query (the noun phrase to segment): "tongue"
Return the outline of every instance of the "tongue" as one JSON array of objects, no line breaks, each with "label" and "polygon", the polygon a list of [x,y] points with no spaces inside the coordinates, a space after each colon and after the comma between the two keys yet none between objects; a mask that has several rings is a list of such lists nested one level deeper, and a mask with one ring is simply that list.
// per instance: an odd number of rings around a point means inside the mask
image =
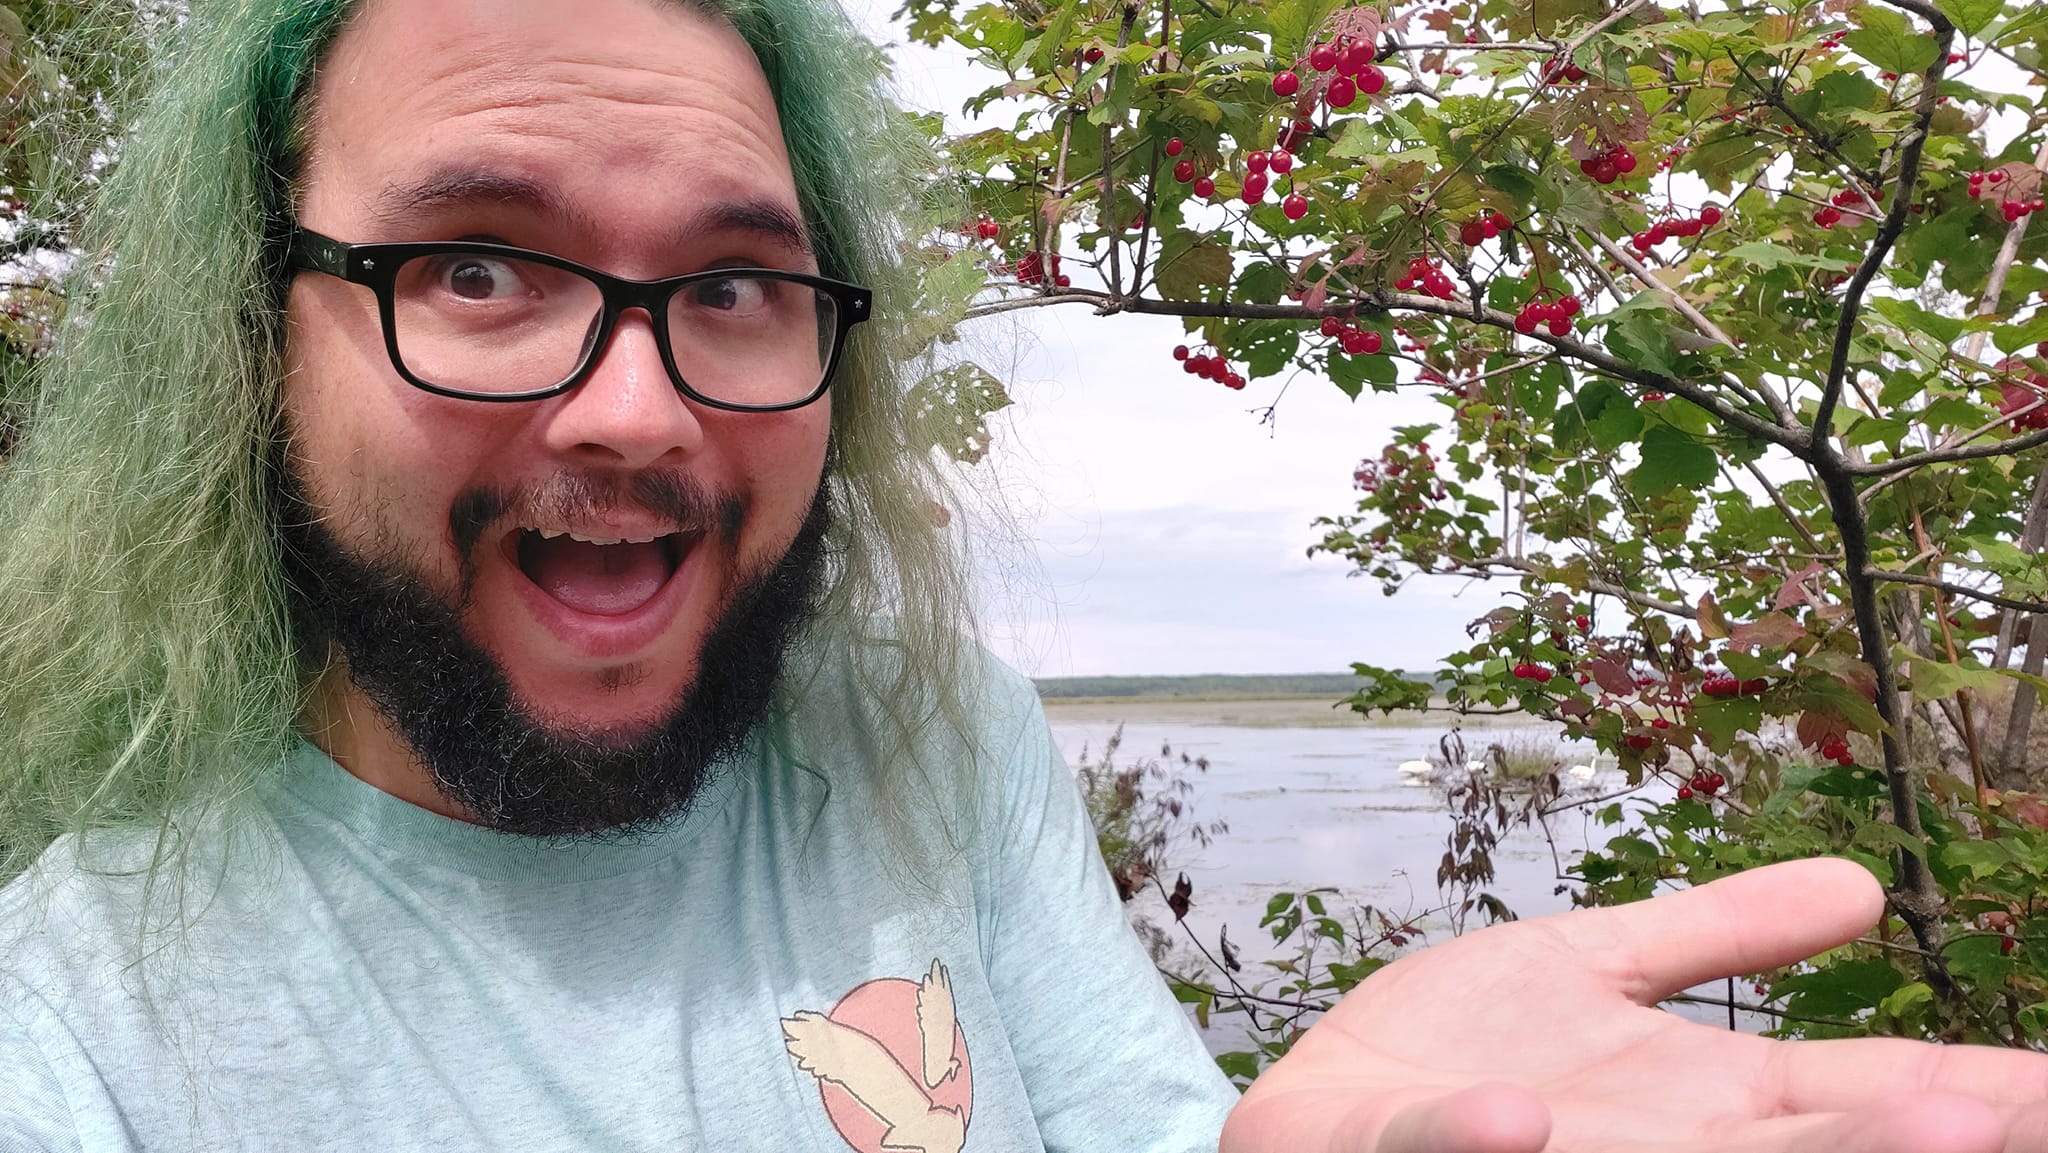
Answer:
[{"label": "tongue", "polygon": [[580,612],[601,615],[622,615],[637,609],[653,598],[673,572],[664,548],[660,543],[597,545],[575,541],[564,535],[547,540],[530,535],[521,550],[522,567],[531,581],[561,603]]}]

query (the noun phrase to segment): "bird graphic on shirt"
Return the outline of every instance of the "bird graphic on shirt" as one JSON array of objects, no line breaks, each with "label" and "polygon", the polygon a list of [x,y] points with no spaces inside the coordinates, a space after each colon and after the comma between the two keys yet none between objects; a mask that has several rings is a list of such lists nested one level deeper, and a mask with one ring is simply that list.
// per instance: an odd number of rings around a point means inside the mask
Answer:
[{"label": "bird graphic on shirt", "polygon": [[961,1063],[953,1055],[956,1026],[956,1009],[948,970],[940,960],[934,959],[931,970],[920,984],[917,996],[917,1014],[921,1039],[922,1072],[925,1089],[935,1089],[958,1072]]},{"label": "bird graphic on shirt", "polygon": [[812,1010],[803,1010],[781,1020],[786,1048],[802,1072],[843,1089],[886,1127],[880,1146],[891,1153],[960,1153],[965,1144],[966,1117],[959,1108],[936,1106],[928,1092],[957,1074],[961,1063],[953,1055],[957,1018],[948,969],[937,959],[917,989],[917,1017],[921,1041],[920,1070],[914,1075],[871,1035]]}]

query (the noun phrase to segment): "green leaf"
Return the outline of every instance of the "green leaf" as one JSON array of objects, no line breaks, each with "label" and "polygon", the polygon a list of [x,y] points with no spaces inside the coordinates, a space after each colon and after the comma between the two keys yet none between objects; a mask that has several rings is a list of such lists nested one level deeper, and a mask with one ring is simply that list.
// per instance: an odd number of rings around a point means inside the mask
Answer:
[{"label": "green leaf", "polygon": [[2002,12],[2006,5],[2004,0],[1937,0],[1937,8],[1952,21],[1964,36],[1974,38],[1984,31]]},{"label": "green leaf", "polygon": [[1741,260],[1765,271],[1789,265],[1831,271],[1845,271],[1854,267],[1854,262],[1839,258],[1805,254],[1786,246],[1764,241],[1755,241],[1729,248],[1720,254],[1722,258]]},{"label": "green leaf", "polygon": [[1849,48],[1883,71],[1902,75],[1924,71],[1935,63],[1940,47],[1932,35],[1914,32],[1904,16],[1874,4],[1865,4],[1854,12],[1854,19],[1862,26],[1844,35],[1844,41]]},{"label": "green leaf", "polygon": [[1696,702],[1693,715],[1694,723],[1707,737],[1710,748],[1718,752],[1726,752],[1731,748],[1737,735],[1746,732],[1756,732],[1763,722],[1762,702],[1757,697],[1733,697],[1729,698],[1707,698]]},{"label": "green leaf", "polygon": [[2025,348],[2048,340],[2048,311],[2043,311],[2024,322],[1999,326],[1991,331],[1993,342],[2001,353],[2011,354]]},{"label": "green leaf", "polygon": [[1043,34],[1035,42],[1029,59],[1034,70],[1040,73],[1049,71],[1054,60],[1064,55],[1066,41],[1071,34],[1081,0],[1064,0]]},{"label": "green leaf", "polygon": [[1390,357],[1383,355],[1349,355],[1334,351],[1327,357],[1327,373],[1334,384],[1353,399],[1357,398],[1367,384],[1392,386],[1398,379],[1394,363]]},{"label": "green leaf", "polygon": [[1160,294],[1167,299],[1188,301],[1206,299],[1208,289],[1221,289],[1229,284],[1234,268],[1231,249],[1225,244],[1181,233],[1167,238],[1156,275],[1156,282]]},{"label": "green leaf", "polygon": [[1966,324],[1963,320],[1933,313],[1907,301],[1889,297],[1877,297],[1870,300],[1871,308],[1909,334],[1917,331],[1927,333],[1945,346],[1958,340],[1966,329]]},{"label": "green leaf", "polygon": [[1946,699],[1966,690],[1982,693],[2003,691],[2005,678],[1998,671],[1971,664],[1958,664],[1943,662],[1915,654],[1901,644],[1894,647],[1894,658],[1903,667],[1908,665],[1912,692],[1916,700]]},{"label": "green leaf", "polygon": [[1934,1004],[1934,994],[1930,986],[1923,982],[1916,981],[1902,986],[1881,1000],[1877,1008],[1878,1013],[1898,1021],[1916,1020]]},{"label": "green leaf", "polygon": [[1606,346],[1619,357],[1639,367],[1667,376],[1682,376],[1678,351],[1669,334],[1669,327],[1658,314],[1648,311],[1633,311],[1610,328],[1605,339]]},{"label": "green leaf", "polygon": [[1388,141],[1382,132],[1368,118],[1356,117],[1346,121],[1337,139],[1325,154],[1329,159],[1356,159],[1385,154]]},{"label": "green leaf", "polygon": [[1482,173],[1482,178],[1486,184],[1500,191],[1520,204],[1529,204],[1535,201],[1538,191],[1538,183],[1526,170],[1518,166],[1505,164],[1489,165]]},{"label": "green leaf", "polygon": [[1968,840],[1957,840],[1944,845],[1940,852],[1940,860],[1950,869],[1968,874],[1974,880],[1980,880],[1997,874],[2015,863],[2010,850],[2000,841]]},{"label": "green leaf", "polygon": [[1628,488],[1642,497],[1656,496],[1680,487],[1701,487],[1712,481],[1718,471],[1717,458],[1712,449],[1689,435],[1668,425],[1658,424],[1650,427],[1642,439],[1641,462],[1628,478]]}]

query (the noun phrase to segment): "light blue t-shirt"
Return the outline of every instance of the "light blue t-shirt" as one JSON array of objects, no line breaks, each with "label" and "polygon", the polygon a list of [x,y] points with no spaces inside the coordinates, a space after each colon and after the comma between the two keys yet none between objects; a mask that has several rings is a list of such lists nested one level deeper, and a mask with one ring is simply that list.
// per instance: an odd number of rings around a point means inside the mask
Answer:
[{"label": "light blue t-shirt", "polygon": [[[989,674],[978,720],[987,749],[979,843],[914,877],[891,872],[878,842],[860,734],[810,743],[808,759],[762,740],[673,828],[629,842],[563,844],[499,834],[439,816],[370,787],[305,745],[262,792],[260,818],[240,833],[217,884],[190,883],[177,934],[141,935],[142,872],[155,832],[59,843],[0,899],[0,1151],[421,1151],[516,1150],[1004,1153],[1041,1149],[1120,1153],[1212,1151],[1235,1097],[1127,925],[1028,681],[1000,669]],[[806,689],[803,708],[863,716],[851,675],[823,674]],[[198,843],[187,873],[203,878],[222,846]]]}]

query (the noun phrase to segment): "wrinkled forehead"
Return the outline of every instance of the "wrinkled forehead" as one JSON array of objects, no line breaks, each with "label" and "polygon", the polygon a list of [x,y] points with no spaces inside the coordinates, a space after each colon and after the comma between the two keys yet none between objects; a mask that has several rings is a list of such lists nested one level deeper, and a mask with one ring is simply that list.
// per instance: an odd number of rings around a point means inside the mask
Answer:
[{"label": "wrinkled forehead", "polygon": [[392,239],[457,201],[543,215],[572,230],[617,229],[712,203],[752,204],[771,229],[797,217],[795,182],[773,95],[755,54],[729,23],[699,8],[668,0],[365,0],[337,37],[312,78],[303,136],[300,209],[356,229],[351,239]]}]

